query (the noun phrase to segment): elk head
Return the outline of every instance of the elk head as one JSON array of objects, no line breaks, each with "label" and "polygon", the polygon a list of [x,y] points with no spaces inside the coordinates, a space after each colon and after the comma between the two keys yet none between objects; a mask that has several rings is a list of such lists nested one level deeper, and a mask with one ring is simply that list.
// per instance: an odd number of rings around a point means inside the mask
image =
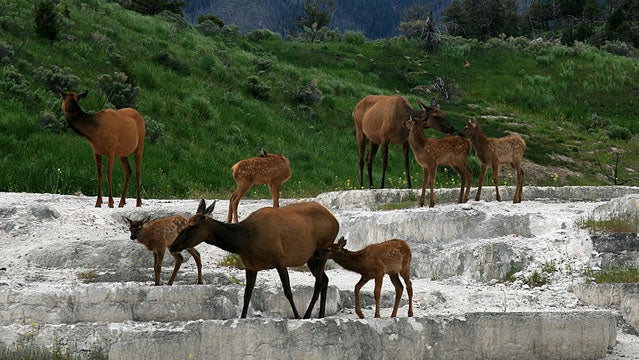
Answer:
[{"label": "elk head", "polygon": [[191,217],[188,221],[185,228],[180,232],[169,248],[169,252],[178,252],[188,248],[192,248],[204,241],[210,234],[206,225],[208,217],[214,209],[216,202],[215,200],[207,209],[204,198],[202,199],[199,204],[196,214]]}]

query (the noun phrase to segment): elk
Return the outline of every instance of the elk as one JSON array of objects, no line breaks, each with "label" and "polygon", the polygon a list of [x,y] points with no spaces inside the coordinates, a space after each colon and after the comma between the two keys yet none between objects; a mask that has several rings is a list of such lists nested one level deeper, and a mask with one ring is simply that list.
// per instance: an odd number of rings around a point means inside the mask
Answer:
[{"label": "elk", "polygon": [[[401,144],[403,148],[403,154],[407,183],[407,187],[411,188],[409,164],[409,147],[407,140],[409,132],[403,125],[410,117],[422,117],[426,114],[438,114],[442,112],[431,102],[430,108],[418,100],[419,110],[414,110],[406,98],[398,96],[370,95],[360,100],[352,112],[359,152],[359,165],[360,187],[363,187],[363,171],[365,150],[368,142],[370,142],[370,148],[366,159],[369,187],[373,189],[372,164],[380,144],[382,149],[382,175],[380,188],[385,188],[385,177],[388,160],[388,144]],[[454,132],[454,128],[449,124],[447,128],[440,130],[450,134]]]},{"label": "elk", "polygon": [[345,238],[341,237],[337,243],[333,244],[326,250],[320,251],[320,256],[333,260],[347,270],[358,273],[362,276],[355,286],[354,292],[355,300],[355,310],[359,318],[364,318],[360,304],[360,290],[371,279],[375,280],[374,294],[376,307],[375,312],[375,317],[380,318],[380,294],[384,275],[388,274],[395,288],[395,301],[393,310],[390,317],[396,317],[403,290],[399,275],[403,278],[406,285],[409,301],[408,316],[413,317],[412,302],[413,291],[410,276],[411,251],[407,242],[400,239],[392,239],[381,243],[369,245],[358,251],[350,251],[344,248],[346,244]]},{"label": "elk", "polygon": [[460,134],[471,139],[475,153],[481,164],[481,168],[477,192],[475,197],[475,201],[479,201],[483,182],[489,165],[491,166],[497,201],[501,202],[501,198],[498,186],[499,168],[500,164],[510,164],[515,171],[517,182],[516,188],[513,199],[513,203],[520,203],[523,198],[523,189],[524,173],[522,168],[523,156],[526,145],[525,141],[520,137],[516,135],[510,135],[499,138],[492,138],[486,136],[476,118],[469,120],[466,126],[461,130]]},{"label": "elk", "polygon": [[140,198],[141,176],[141,165],[144,148],[144,141],[146,132],[145,123],[141,115],[134,108],[125,108],[117,110],[106,109],[93,113],[87,113],[80,106],[79,101],[88,95],[88,89],[79,93],[71,92],[66,92],[56,86],[52,90],[62,97],[62,109],[71,128],[76,132],[87,139],[92,147],[94,158],[97,168],[98,186],[96,207],[102,207],[102,157],[106,154],[107,160],[108,206],[112,208],[114,204],[112,193],[112,171],[115,157],[119,158],[125,177],[123,192],[118,207],[123,207],[126,202],[126,195],[132,171],[128,159],[129,155],[134,154],[135,162],[137,186],[137,197],[136,206],[140,207],[142,203]]},{"label": "elk", "polygon": [[471,142],[459,136],[449,136],[441,139],[431,138],[427,138],[422,130],[428,127],[437,129],[448,122],[443,117],[437,116],[431,116],[426,119],[426,123],[422,118],[412,118],[404,124],[410,132],[408,141],[413,151],[415,159],[423,169],[422,188],[420,200],[420,206],[424,206],[425,200],[425,186],[428,181],[430,193],[429,207],[434,207],[434,182],[438,165],[451,165],[459,175],[461,184],[458,202],[463,204],[468,200],[469,196],[472,179],[472,173],[466,162],[471,149]]},{"label": "elk", "polygon": [[[161,269],[164,256],[166,250],[175,239],[180,231],[185,227],[188,220],[184,217],[179,215],[175,215],[151,220],[148,216],[141,220],[134,221],[126,217],[123,217],[129,225],[129,229],[131,233],[130,240],[136,240],[142,244],[153,253],[154,259],[154,264],[155,286],[161,285]],[[192,247],[185,249],[190,253],[196,262],[198,274],[197,279],[197,284],[203,284],[201,257],[198,251]],[[170,252],[175,260],[174,269],[167,285],[172,285],[177,273],[180,268],[183,261],[182,255],[178,252]]]},{"label": "elk", "polygon": [[215,206],[215,202],[207,208],[205,201],[201,199],[196,214],[189,219],[186,227],[182,230],[169,248],[172,253],[194,247],[203,241],[227,251],[238,254],[245,267],[246,281],[241,319],[246,317],[258,271],[275,268],[281,280],[285,295],[291,306],[295,319],[300,317],[293,300],[287,268],[307,264],[315,279],[314,293],[303,318],[309,318],[319,295],[321,292],[319,317],[324,317],[328,278],[323,270],[327,259],[316,256],[319,250],[328,248],[336,238],[339,228],[339,223],[329,210],[315,202],[304,202],[291,204],[283,207],[266,207],[257,210],[240,222],[231,224],[218,221],[209,217]]},{"label": "elk", "polygon": [[233,177],[237,185],[235,192],[230,196],[227,222],[238,221],[238,214],[237,212],[240,200],[254,184],[267,184],[273,200],[273,207],[279,207],[279,198],[281,185],[290,178],[291,174],[290,162],[285,156],[278,154],[267,154],[263,148],[258,157],[253,157],[244,159],[236,163],[232,168]]}]

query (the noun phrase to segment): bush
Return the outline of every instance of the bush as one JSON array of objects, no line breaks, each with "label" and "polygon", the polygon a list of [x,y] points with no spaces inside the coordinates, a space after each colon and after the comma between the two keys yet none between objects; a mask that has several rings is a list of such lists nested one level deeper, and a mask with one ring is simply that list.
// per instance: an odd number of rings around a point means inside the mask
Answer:
[{"label": "bush", "polygon": [[52,41],[56,38],[58,33],[59,33],[58,16],[55,10],[55,6],[53,0],[38,0],[35,5],[34,13],[35,31],[37,35]]},{"label": "bush", "polygon": [[162,53],[154,56],[153,59],[155,62],[161,65],[165,68],[173,71],[181,75],[187,76],[190,75],[190,71],[187,65],[180,61],[171,57],[168,53]]},{"label": "bush", "polygon": [[273,32],[267,29],[257,29],[250,32],[246,35],[247,39],[251,40],[252,41],[264,41],[273,40],[277,41],[282,39],[282,36],[278,33]]},{"label": "bush", "polygon": [[136,103],[138,94],[140,89],[132,84],[127,82],[128,78],[124,72],[117,72],[112,75],[101,75],[98,81],[98,86],[99,88],[107,98],[110,103],[114,105],[118,109],[127,107],[131,107]]},{"label": "bush", "polygon": [[332,30],[327,27],[324,27],[317,29],[305,27],[303,32],[294,37],[294,40],[304,42],[316,43],[323,42],[340,42],[342,39],[339,29],[334,29]]},{"label": "bush", "polygon": [[260,100],[269,100],[270,96],[271,87],[267,85],[261,84],[257,76],[250,76],[247,78],[248,88],[249,92],[256,98]]},{"label": "bush", "polygon": [[41,128],[45,131],[51,132],[56,134],[61,133],[69,129],[68,123],[63,119],[58,118],[56,115],[48,112],[44,112],[40,118],[38,122]]},{"label": "bush", "polygon": [[322,93],[319,89],[317,80],[311,80],[310,82],[302,87],[297,94],[294,99],[295,103],[311,107],[321,101],[323,97]]},{"label": "bush", "polygon": [[630,130],[628,128],[616,125],[612,125],[609,131],[609,137],[614,140],[628,140],[632,138],[632,134]]},{"label": "bush", "polygon": [[211,14],[207,15],[203,15],[198,17],[197,20],[197,24],[202,24],[206,22],[210,22],[217,25],[220,28],[224,27],[225,25],[223,21],[216,16]]},{"label": "bush", "polygon": [[153,143],[157,142],[158,139],[163,136],[165,129],[163,124],[155,120],[150,117],[145,118],[146,135],[145,139]]},{"label": "bush", "polygon": [[0,41],[0,63],[7,62],[9,61],[11,57],[13,57],[14,53],[13,48],[12,46],[4,42]]},{"label": "bush", "polygon": [[367,39],[365,35],[361,32],[357,31],[346,31],[343,35],[343,41],[348,44],[353,45],[360,45],[366,43]]},{"label": "bush", "polygon": [[64,68],[54,65],[52,65],[47,68],[40,66],[34,70],[34,80],[43,84],[49,89],[53,89],[55,85],[66,91],[76,91],[80,83],[79,77],[75,76],[69,68]]},{"label": "bush", "polygon": [[39,96],[32,91],[30,83],[26,80],[24,75],[15,67],[12,65],[1,68],[3,77],[0,77],[0,89],[3,89],[14,98],[25,104],[29,104],[31,105],[36,102],[40,101]]}]

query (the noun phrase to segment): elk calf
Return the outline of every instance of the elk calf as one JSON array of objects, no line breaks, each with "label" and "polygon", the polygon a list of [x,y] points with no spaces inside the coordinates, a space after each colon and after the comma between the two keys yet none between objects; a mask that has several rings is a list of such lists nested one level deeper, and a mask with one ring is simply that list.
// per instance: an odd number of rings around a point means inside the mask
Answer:
[{"label": "elk calf", "polygon": [[511,135],[499,138],[492,138],[485,135],[477,119],[473,118],[468,123],[461,131],[462,135],[471,139],[477,157],[481,164],[481,169],[478,187],[475,200],[479,201],[482,187],[488,166],[491,165],[497,201],[501,201],[498,185],[499,167],[500,164],[510,164],[515,171],[517,180],[516,188],[513,199],[513,203],[520,203],[523,198],[523,187],[524,173],[522,169],[523,154],[526,146],[525,141],[520,137],[516,135]]},{"label": "elk calf", "polygon": [[451,136],[439,139],[434,139],[426,138],[423,129],[427,127],[434,128],[435,123],[430,118],[425,122],[419,118],[412,118],[404,125],[409,129],[410,133],[408,141],[413,151],[415,159],[419,163],[423,170],[422,189],[420,200],[420,206],[424,206],[425,200],[425,186],[428,181],[430,192],[429,207],[434,207],[434,185],[437,168],[440,165],[451,165],[459,175],[461,184],[458,203],[463,203],[467,201],[469,196],[472,179],[472,173],[466,162],[471,149],[471,142],[459,136]]},{"label": "elk calf", "polygon": [[361,278],[355,286],[354,292],[355,300],[355,310],[359,318],[364,318],[360,305],[360,290],[370,279],[375,279],[375,286],[374,293],[376,306],[375,317],[380,318],[380,295],[384,275],[388,274],[395,288],[395,302],[391,317],[396,317],[403,289],[399,276],[400,274],[406,284],[409,302],[408,316],[413,317],[412,302],[413,291],[410,276],[410,265],[412,254],[409,246],[406,241],[398,239],[389,240],[382,243],[369,245],[358,251],[351,251],[344,249],[346,242],[345,238],[341,237],[338,242],[333,244],[326,250],[320,251],[323,257],[334,260],[338,264],[346,269],[360,274]]},{"label": "elk calf", "polygon": [[291,174],[290,164],[289,160],[285,156],[277,154],[268,154],[262,149],[260,156],[245,159],[238,162],[232,168],[233,176],[237,186],[236,190],[231,196],[229,202],[229,208],[227,218],[228,223],[233,221],[238,222],[238,216],[237,212],[240,200],[254,184],[267,184],[271,195],[273,199],[273,207],[279,207],[279,198],[281,185],[290,178]]},{"label": "elk calf", "polygon": [[[187,219],[179,215],[175,215],[151,220],[147,217],[141,220],[135,221],[125,217],[124,218],[128,223],[131,234],[131,240],[136,240],[144,245],[149,250],[154,254],[154,263],[155,285],[160,285],[162,261],[166,250],[173,242],[179,233],[187,225]],[[170,252],[175,260],[174,269],[167,285],[172,285],[179,269],[183,261],[182,255],[178,252]],[[201,258],[199,252],[193,248],[188,248],[187,250],[193,257],[197,265],[198,277],[197,284],[203,284],[201,271],[202,267],[201,262]]]}]

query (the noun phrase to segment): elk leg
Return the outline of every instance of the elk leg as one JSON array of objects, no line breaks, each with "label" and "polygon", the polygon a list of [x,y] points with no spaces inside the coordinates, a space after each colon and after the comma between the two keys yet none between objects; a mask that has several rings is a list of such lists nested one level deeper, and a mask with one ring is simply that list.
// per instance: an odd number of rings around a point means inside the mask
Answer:
[{"label": "elk leg", "polygon": [[382,275],[375,278],[375,286],[374,290],[375,304],[376,304],[375,309],[375,318],[380,318],[380,301],[382,284],[383,282],[383,278],[384,274],[382,274]]},{"label": "elk leg", "polygon": [[400,281],[399,278],[398,274],[389,274],[390,279],[393,284],[395,288],[395,301],[393,310],[391,314],[391,317],[396,317],[400,302],[402,293],[403,293],[403,286]]},{"label": "elk leg", "polygon": [[465,184],[466,188],[462,203],[466,203],[468,201],[470,194],[470,188],[472,181],[472,172],[469,167],[466,164],[462,169],[463,173],[460,173],[460,177],[464,177],[465,179]]},{"label": "elk leg", "polygon": [[427,167],[423,167],[422,184],[422,186],[420,200],[419,205],[420,203],[420,207],[423,207],[425,202],[425,188],[427,183],[428,177],[429,172]]},{"label": "elk leg", "polygon": [[197,284],[203,284],[202,273],[202,268],[201,257],[198,251],[194,248],[190,248],[186,250],[191,254],[193,258],[196,263],[198,273],[197,280]]},{"label": "elk leg", "polygon": [[492,170],[493,174],[492,174],[494,186],[495,186],[496,198],[498,202],[501,202],[501,197],[499,191],[498,185],[499,169],[499,164],[492,164]]},{"label": "elk leg", "polygon": [[281,184],[271,183],[272,184],[268,184],[270,194],[271,194],[273,201],[273,207],[279,207],[279,202],[280,188]]},{"label": "elk leg", "polygon": [[164,253],[164,252],[163,248],[162,250],[158,250],[153,252],[154,256],[154,265],[155,285],[158,286],[161,284],[160,278],[161,276],[161,270]]},{"label": "elk leg", "polygon": [[487,170],[488,163],[481,163],[480,174],[479,179],[477,192],[475,197],[475,201],[479,201],[480,199],[481,191],[485,177]]},{"label": "elk leg", "polygon": [[102,173],[103,169],[102,162],[102,156],[95,153],[94,154],[94,159],[96,164],[97,170],[97,198],[96,202],[95,207],[101,207],[102,203]]},{"label": "elk leg", "polygon": [[380,187],[381,189],[385,188],[385,176],[387,168],[388,162],[388,147],[389,143],[385,141],[386,142],[383,142],[381,146],[382,148],[382,177]]},{"label": "elk leg", "polygon": [[244,300],[243,307],[241,315],[241,318],[246,318],[249,304],[254,286],[256,281],[257,271],[254,271],[247,269],[245,271],[246,282],[244,296]]},{"label": "elk leg", "polygon": [[367,283],[369,279],[367,279],[362,276],[358,282],[355,286],[354,292],[355,300],[355,311],[359,318],[363,319],[365,317],[364,316],[361,310],[360,301],[360,291],[363,286]]},{"label": "elk leg", "polygon": [[107,154],[107,176],[108,198],[108,205],[109,209],[114,207],[114,202],[112,194],[112,172],[114,164],[115,159],[113,154]]},{"label": "elk leg", "polygon": [[119,160],[120,158],[121,165],[124,171],[125,178],[124,183],[124,187],[121,199],[120,200],[118,207],[123,207],[126,203],[126,196],[131,176],[132,173],[128,158],[129,157],[120,157]]},{"label": "elk leg", "polygon": [[368,154],[366,164],[367,162],[367,170],[369,182],[369,187],[372,188],[374,187],[373,182],[372,171],[372,167],[373,161],[375,157],[379,147],[379,144],[375,144],[371,142],[370,147]]},{"label": "elk leg", "polygon": [[358,132],[357,137],[358,144],[359,160],[359,166],[360,184],[360,188],[363,188],[363,169],[364,165],[365,151],[367,143],[366,139],[363,134],[361,136]]},{"label": "elk leg", "polygon": [[521,166],[517,167],[515,170],[517,178],[517,185],[513,203],[519,203],[522,201],[523,195],[523,178],[524,174],[522,168],[521,170]]},{"label": "elk leg", "polygon": [[466,179],[465,173],[463,172],[461,168],[456,166],[452,166],[459,176],[460,180],[460,193],[458,199],[458,203],[463,203],[464,201],[464,190]]},{"label": "elk leg", "polygon": [[413,311],[412,304],[413,292],[412,283],[410,279],[410,270],[409,266],[405,266],[400,273],[405,282],[408,296],[409,306],[408,312],[408,316],[411,317],[413,316]]},{"label": "elk leg", "polygon": [[435,204],[434,197],[434,185],[436,174],[437,166],[435,163],[435,166],[429,167],[428,181],[429,187],[430,192],[429,207],[433,208]]},{"label": "elk leg", "polygon": [[289,277],[288,272],[285,266],[278,265],[277,270],[279,275],[284,289],[284,293],[292,308],[295,319],[300,319],[300,317],[293,300],[292,292],[290,286],[290,281]]},{"label": "elk leg", "polygon": [[253,185],[249,182],[243,182],[239,181],[237,185],[237,189],[235,191],[231,196],[229,202],[229,211],[227,217],[227,222],[230,223],[233,217],[235,222],[238,222],[238,216],[237,212],[239,205],[241,199],[251,187]]},{"label": "elk leg", "polygon": [[137,191],[136,207],[141,207],[142,204],[140,192],[141,190],[141,165],[143,149],[143,142],[136,151],[135,156],[136,179]]},{"label": "elk leg", "polygon": [[176,276],[178,271],[180,268],[183,261],[183,256],[178,252],[171,253],[171,254],[174,258],[174,268],[171,276],[168,283],[169,286],[172,285]]},{"label": "elk leg", "polygon": [[408,142],[406,140],[403,145],[403,154],[405,165],[406,176],[407,182],[407,188],[412,188],[410,174],[410,168],[409,163],[410,165],[409,157],[410,147]]},{"label": "elk leg", "polygon": [[315,278],[314,292],[308,307],[304,315],[304,319],[310,318],[316,302],[321,291],[322,294],[320,301],[320,311],[319,316],[321,319],[324,315],[326,296],[324,289],[327,288],[328,282],[328,278],[325,273],[324,270],[326,259],[322,260],[314,255],[307,263],[308,267]]}]

